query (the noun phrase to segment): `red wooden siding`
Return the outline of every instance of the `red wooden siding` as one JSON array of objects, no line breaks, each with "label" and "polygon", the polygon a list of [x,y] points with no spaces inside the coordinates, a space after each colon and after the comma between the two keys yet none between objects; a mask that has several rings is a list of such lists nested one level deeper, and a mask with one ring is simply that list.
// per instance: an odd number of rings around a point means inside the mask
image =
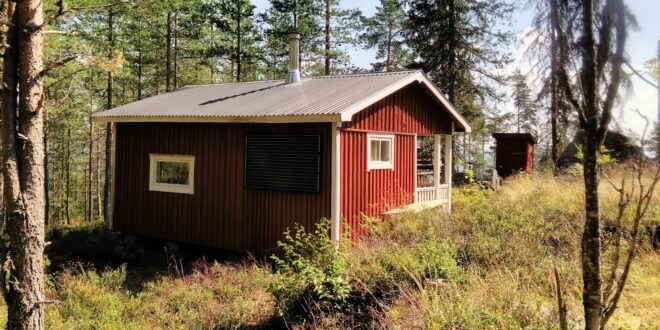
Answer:
[{"label": "red wooden siding", "polygon": [[[416,149],[416,135],[451,134],[451,119],[433,99],[417,84],[412,84],[380,101],[355,115],[350,123],[344,123],[341,133],[341,208],[342,220],[347,221],[354,239],[364,235],[361,213],[375,217],[381,217],[384,211],[414,201]],[[395,135],[395,160],[394,170],[384,169],[367,171],[367,136],[368,132],[389,133]]]},{"label": "red wooden siding", "polygon": [[531,174],[533,172],[534,158],[534,148],[533,144],[527,144],[527,155],[526,172]]},{"label": "red wooden siding", "polygon": [[366,109],[354,115],[352,122],[346,123],[343,128],[375,131],[407,133],[422,135],[441,134],[451,134],[451,124],[452,120],[437,102],[416,82],[374,104]]},{"label": "red wooden siding", "polygon": [[526,136],[518,137],[514,136],[517,134],[510,134],[514,137],[504,138],[497,138],[496,145],[496,153],[495,158],[496,168],[500,176],[505,177],[524,171],[527,173],[532,173],[534,159],[533,155],[534,147],[533,143],[529,141]]},{"label": "red wooden siding", "polygon": [[413,201],[414,195],[414,185],[415,149],[416,139],[414,135],[396,135],[394,150],[394,169],[380,169],[367,171],[367,133],[353,132],[342,132],[341,141],[341,155],[342,163],[341,174],[342,178],[341,185],[342,189],[341,208],[342,220],[346,221],[350,226],[351,233],[355,239],[366,233],[362,227],[362,213],[374,217],[380,217],[383,212]]},{"label": "red wooden siding", "polygon": [[[118,123],[117,127],[115,209],[114,216],[114,228],[123,232],[237,251],[249,251],[259,254],[267,253],[274,247],[286,228],[299,224],[310,230],[321,217],[330,217],[330,124],[211,124]],[[258,133],[309,134],[321,134],[322,152],[321,193],[284,192],[245,190],[243,184],[245,135]],[[149,191],[149,153],[195,155],[195,178],[193,195]]]}]

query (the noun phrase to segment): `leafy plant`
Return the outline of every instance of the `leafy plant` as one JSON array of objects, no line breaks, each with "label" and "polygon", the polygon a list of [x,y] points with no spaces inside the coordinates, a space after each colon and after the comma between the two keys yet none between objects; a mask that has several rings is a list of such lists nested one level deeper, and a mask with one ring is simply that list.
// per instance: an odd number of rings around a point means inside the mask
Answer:
[{"label": "leafy plant", "polygon": [[467,183],[472,184],[476,182],[475,177],[474,171],[470,169],[466,169],[464,172],[464,177]]},{"label": "leafy plant", "polygon": [[342,248],[338,249],[335,242],[329,237],[330,222],[324,218],[316,225],[314,232],[308,232],[302,227],[298,227],[292,232],[289,228],[285,233],[284,242],[278,242],[278,246],[282,252],[281,257],[275,256],[271,257],[276,266],[275,279],[268,288],[276,299],[279,316],[284,316],[288,311],[296,307],[300,307],[304,302],[313,300],[319,302],[341,302],[348,298],[350,291],[350,286],[346,277],[347,263]]}]

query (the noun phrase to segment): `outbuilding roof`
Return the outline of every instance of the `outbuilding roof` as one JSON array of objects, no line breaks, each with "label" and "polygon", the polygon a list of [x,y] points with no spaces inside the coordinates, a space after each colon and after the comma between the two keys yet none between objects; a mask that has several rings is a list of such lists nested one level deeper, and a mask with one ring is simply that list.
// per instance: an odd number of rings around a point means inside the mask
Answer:
[{"label": "outbuilding roof", "polygon": [[370,105],[412,83],[420,83],[429,93],[456,122],[456,130],[470,132],[470,126],[452,105],[437,89],[422,71],[409,71],[326,76],[303,78],[300,83],[286,84],[282,80],[187,86],[174,91],[158,95],[102,112],[93,115],[93,120],[99,122],[325,122],[350,121],[354,114],[365,109]]},{"label": "outbuilding roof", "polygon": [[522,140],[528,142],[532,144],[536,144],[537,143],[536,139],[532,134],[528,133],[493,133],[492,136],[497,140]]}]

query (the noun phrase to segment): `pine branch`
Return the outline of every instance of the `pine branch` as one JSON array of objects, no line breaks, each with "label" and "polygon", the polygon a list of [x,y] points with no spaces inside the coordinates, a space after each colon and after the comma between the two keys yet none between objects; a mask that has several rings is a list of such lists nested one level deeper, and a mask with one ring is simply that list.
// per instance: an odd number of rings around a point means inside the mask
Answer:
[{"label": "pine branch", "polygon": [[45,68],[40,72],[39,77],[39,78],[43,77],[49,72],[53,70],[63,66],[67,63],[74,60],[78,59],[80,56],[80,54],[73,54],[75,55],[70,55],[60,59],[46,64]]},{"label": "pine branch", "polygon": [[[602,107],[599,127],[598,130],[598,142],[602,144],[608,131],[608,127],[611,120],[612,110],[614,102],[618,95],[622,71],[622,66],[624,59],[625,44],[627,37],[625,12],[625,8],[622,0],[608,0],[606,6],[611,8],[611,14],[615,16],[616,42],[616,49],[611,61],[612,70],[610,82],[607,88],[605,100]],[[601,36],[601,44],[610,44],[611,35],[607,33]],[[605,57],[601,60],[605,61]],[[609,18],[604,20],[609,21]],[[611,28],[608,25],[608,30]]]},{"label": "pine branch", "polygon": [[633,67],[627,60],[624,60],[624,64],[637,76],[645,82],[654,88],[658,89],[658,85],[654,83],[647,78]]}]

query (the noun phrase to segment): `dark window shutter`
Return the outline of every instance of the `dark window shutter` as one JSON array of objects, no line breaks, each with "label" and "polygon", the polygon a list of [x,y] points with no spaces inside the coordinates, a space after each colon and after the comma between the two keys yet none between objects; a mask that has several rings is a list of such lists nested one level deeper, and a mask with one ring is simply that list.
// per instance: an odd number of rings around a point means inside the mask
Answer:
[{"label": "dark window shutter", "polygon": [[321,148],[320,135],[276,135],[272,134],[258,135],[246,135],[245,156],[245,171],[244,184],[247,189],[281,191],[320,192]]}]

